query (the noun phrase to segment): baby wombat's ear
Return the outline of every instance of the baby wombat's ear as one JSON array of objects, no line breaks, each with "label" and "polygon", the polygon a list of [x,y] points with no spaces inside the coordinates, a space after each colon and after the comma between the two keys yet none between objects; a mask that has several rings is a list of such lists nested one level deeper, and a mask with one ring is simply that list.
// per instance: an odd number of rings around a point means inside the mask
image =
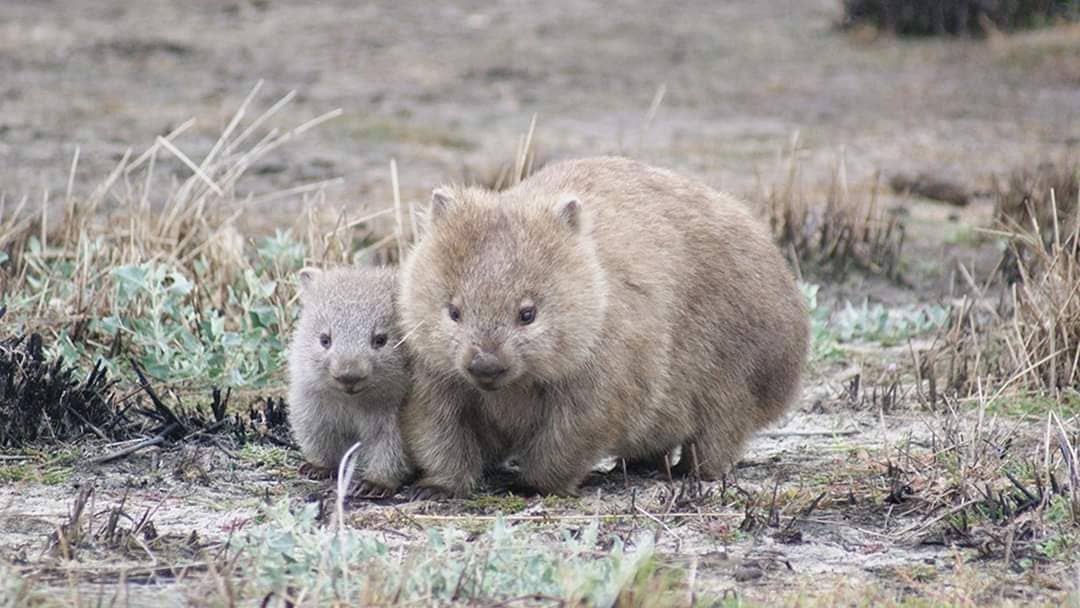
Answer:
[{"label": "baby wombat's ear", "polygon": [[320,269],[312,267],[305,267],[298,272],[299,284],[301,295],[305,292],[311,289],[311,287],[315,281],[322,272]]},{"label": "baby wombat's ear", "polygon": [[580,199],[574,195],[564,195],[555,206],[555,211],[558,219],[570,228],[572,232],[577,233],[581,232],[584,220]]},{"label": "baby wombat's ear", "polygon": [[453,193],[449,188],[443,187],[438,187],[432,191],[430,213],[431,221],[436,222],[441,221],[445,216],[449,208],[456,203],[456,199]]}]

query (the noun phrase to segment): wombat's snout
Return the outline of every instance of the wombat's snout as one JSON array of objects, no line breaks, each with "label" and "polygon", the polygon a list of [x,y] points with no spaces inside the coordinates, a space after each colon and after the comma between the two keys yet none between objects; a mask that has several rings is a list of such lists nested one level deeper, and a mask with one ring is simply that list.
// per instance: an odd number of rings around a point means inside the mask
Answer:
[{"label": "wombat's snout", "polygon": [[508,367],[503,364],[499,357],[492,353],[480,350],[472,358],[467,368],[469,373],[481,388],[488,390],[494,390],[496,383],[508,372]]},{"label": "wombat's snout", "polygon": [[355,393],[368,378],[371,372],[371,364],[365,361],[352,361],[331,366],[331,375],[334,379],[346,393]]}]

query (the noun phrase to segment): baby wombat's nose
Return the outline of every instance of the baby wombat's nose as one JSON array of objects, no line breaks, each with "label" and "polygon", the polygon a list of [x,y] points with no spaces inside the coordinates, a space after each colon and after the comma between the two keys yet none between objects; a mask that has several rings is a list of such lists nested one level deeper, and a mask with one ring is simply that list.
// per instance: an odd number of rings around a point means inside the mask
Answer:
[{"label": "baby wombat's nose", "polygon": [[485,381],[493,381],[506,373],[508,368],[502,364],[498,357],[490,353],[479,351],[472,359],[468,367],[469,373],[478,380]]},{"label": "baby wombat's nose", "polygon": [[371,372],[371,364],[365,361],[351,361],[349,362],[340,364],[331,368],[331,372],[335,381],[348,390],[355,388],[368,378]]},{"label": "baby wombat's nose", "polygon": [[334,375],[334,379],[343,386],[350,388],[355,386],[365,380],[367,374],[363,374],[353,371],[351,372]]}]

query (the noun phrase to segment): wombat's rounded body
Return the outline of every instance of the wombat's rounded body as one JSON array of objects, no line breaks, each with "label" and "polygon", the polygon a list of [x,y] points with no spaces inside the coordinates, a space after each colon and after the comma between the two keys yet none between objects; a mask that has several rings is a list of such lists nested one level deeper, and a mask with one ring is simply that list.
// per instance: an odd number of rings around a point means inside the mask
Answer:
[{"label": "wombat's rounded body", "polygon": [[409,473],[410,468],[402,442],[398,417],[411,384],[409,359],[401,346],[395,313],[396,271],[386,268],[343,268],[323,272],[307,268],[300,272],[301,314],[289,347],[289,416],[293,432],[307,462],[320,474],[330,474],[350,447],[358,441],[362,444],[358,458],[360,477],[371,489],[395,490]]},{"label": "wombat's rounded body", "polygon": [[797,391],[808,345],[808,319],[803,298],[782,257],[765,230],[739,201],[676,174],[617,157],[555,163],[502,194],[469,188],[436,189],[427,231],[402,268],[400,314],[416,357],[414,393],[401,417],[407,444],[422,474],[421,485],[459,495],[471,492],[485,465],[512,455],[519,460],[524,480],[542,492],[572,493],[594,463],[607,454],[634,460],[655,458],[680,445],[685,459],[695,456],[702,475],[720,476],[738,459],[750,434],[782,415]]}]

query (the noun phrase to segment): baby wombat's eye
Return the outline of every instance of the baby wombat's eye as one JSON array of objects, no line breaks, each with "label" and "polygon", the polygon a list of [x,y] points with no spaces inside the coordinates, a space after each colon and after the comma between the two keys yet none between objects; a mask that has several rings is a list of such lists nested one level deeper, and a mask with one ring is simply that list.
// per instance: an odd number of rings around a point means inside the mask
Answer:
[{"label": "baby wombat's eye", "polygon": [[324,349],[328,349],[331,345],[331,337],[329,333],[322,333],[319,337],[320,344]]},{"label": "baby wombat's eye", "polygon": [[457,306],[451,304],[447,304],[447,310],[449,318],[456,323],[456,322],[460,322],[461,317],[461,313]]},{"label": "baby wombat's eye", "polygon": [[518,321],[520,325],[529,325],[534,321],[537,313],[536,307],[531,305],[520,308],[518,316]]},{"label": "baby wombat's eye", "polygon": [[388,340],[387,334],[377,334],[372,337],[372,345],[374,349],[379,349],[385,346]]}]

